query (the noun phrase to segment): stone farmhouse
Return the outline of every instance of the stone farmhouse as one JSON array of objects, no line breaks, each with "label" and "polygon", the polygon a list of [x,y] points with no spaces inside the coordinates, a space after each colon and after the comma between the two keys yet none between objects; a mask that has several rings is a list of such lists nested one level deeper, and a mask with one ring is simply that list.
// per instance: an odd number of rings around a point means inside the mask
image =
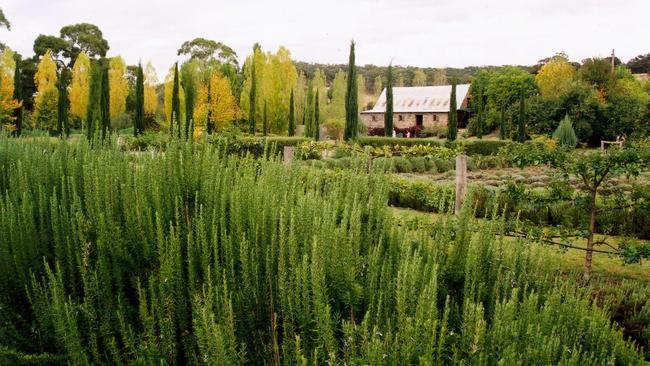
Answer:
[{"label": "stone farmhouse", "polygon": [[[419,126],[425,128],[440,126],[446,127],[449,117],[451,90],[451,85],[442,85],[440,86],[406,87],[393,87],[393,127],[403,129]],[[372,109],[360,113],[361,121],[369,128],[384,128],[384,115],[386,107],[386,89],[384,89]],[[465,127],[469,116],[468,99],[470,84],[461,84],[456,86],[456,93],[459,127]]]}]

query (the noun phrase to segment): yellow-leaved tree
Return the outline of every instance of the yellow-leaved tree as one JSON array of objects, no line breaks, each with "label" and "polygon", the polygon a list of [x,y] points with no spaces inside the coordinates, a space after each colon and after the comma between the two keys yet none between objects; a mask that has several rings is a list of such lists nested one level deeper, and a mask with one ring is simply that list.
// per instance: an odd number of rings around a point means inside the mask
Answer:
[{"label": "yellow-leaved tree", "polygon": [[14,120],[13,111],[21,106],[21,103],[13,98],[14,90],[14,76],[15,66],[14,53],[8,46],[0,55],[0,123],[3,127],[12,128],[11,122]]},{"label": "yellow-leaved tree", "polygon": [[148,62],[145,68],[144,73],[144,110],[146,115],[155,116],[158,106],[158,96],[156,90],[156,86],[158,83],[158,79],[156,71],[154,67],[151,62]]},{"label": "yellow-leaved tree", "polygon": [[47,50],[38,65],[34,78],[37,90],[34,100],[34,112],[33,116],[35,127],[51,131],[56,130],[58,110],[58,99],[57,78],[56,64],[52,58],[51,51]]},{"label": "yellow-leaved tree", "polygon": [[88,103],[91,67],[90,60],[86,53],[83,50],[78,56],[73,66],[72,73],[72,77],[69,89],[70,111],[71,114],[80,120],[84,121],[86,118]]},{"label": "yellow-leaved tree", "polygon": [[[214,125],[216,130],[220,130],[226,127],[234,121],[239,116],[239,109],[231,90],[230,81],[218,73],[216,73],[210,78],[209,98],[210,102],[208,107],[210,114],[210,120]],[[207,99],[207,95],[204,94],[203,98]],[[202,88],[205,94],[205,91],[204,85]]]},{"label": "yellow-leaved tree", "polygon": [[128,95],[128,83],[125,76],[126,74],[126,65],[121,56],[117,56],[110,59],[109,66],[109,75],[110,117],[112,120],[116,118],[124,112],[126,108],[126,99]]},{"label": "yellow-leaved tree", "polygon": [[535,78],[540,90],[540,94],[545,97],[564,94],[570,88],[576,77],[576,69],[569,63],[568,58],[565,54],[559,53],[553,57],[541,68]]}]

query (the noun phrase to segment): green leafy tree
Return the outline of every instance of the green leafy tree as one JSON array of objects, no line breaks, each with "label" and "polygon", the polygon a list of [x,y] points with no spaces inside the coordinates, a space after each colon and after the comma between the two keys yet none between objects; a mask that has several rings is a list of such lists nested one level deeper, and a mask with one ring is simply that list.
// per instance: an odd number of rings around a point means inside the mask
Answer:
[{"label": "green leafy tree", "polygon": [[393,128],[393,107],[394,109],[393,100],[393,81],[392,64],[389,64],[387,73],[386,96],[386,104],[384,116],[384,130],[385,136],[392,136]]},{"label": "green leafy tree", "polygon": [[314,97],[315,99],[313,84],[313,79],[308,82],[306,97],[306,105],[304,127],[304,135],[308,137],[313,137],[314,108]]},{"label": "green leafy tree", "polygon": [[598,210],[597,205],[597,201],[598,191],[602,184],[614,177],[624,174],[634,176],[638,175],[642,162],[638,152],[632,149],[621,149],[614,147],[604,152],[598,151],[594,151],[584,154],[578,159],[558,159],[558,165],[563,171],[567,180],[572,176],[577,177],[583,182],[582,190],[586,193],[589,204],[588,210],[589,214],[589,218],[587,226],[587,244],[584,265],[583,277],[585,281],[589,281],[592,274],[592,261],[594,246],[594,233],[596,228],[597,214]]},{"label": "green leafy tree", "polygon": [[[181,69],[181,78],[182,88],[185,98],[185,119],[184,132],[186,138],[190,138],[193,136],[194,126],[194,117],[195,101],[197,90],[197,86],[200,70],[199,59],[192,59],[182,64]],[[209,70],[206,74],[210,74]]]},{"label": "green leafy tree", "polygon": [[456,84],[457,83],[453,82],[451,87],[450,104],[448,123],[447,140],[450,141],[455,141],[457,137],[458,127],[457,100],[456,102]]},{"label": "green leafy tree", "polygon": [[356,139],[358,132],[358,106],[357,99],[358,97],[357,72],[355,64],[355,44],[353,40],[350,45],[350,50],[347,74],[347,78],[346,101],[345,105],[346,113],[346,123],[344,135],[344,139],[347,141]]},{"label": "green leafy tree", "polygon": [[89,141],[93,139],[96,132],[101,129],[100,120],[100,115],[99,108],[101,95],[102,73],[102,65],[97,61],[91,62],[89,92],[86,115],[86,121],[85,125],[87,137]]},{"label": "green leafy tree", "polygon": [[144,98],[145,100],[144,91],[144,76],[142,66],[139,62],[136,77],[135,107],[134,128],[134,135],[137,136],[143,133],[145,124],[144,119],[145,107]]},{"label": "green leafy tree", "polygon": [[290,97],[289,111],[288,122],[289,120],[288,127],[288,136],[294,136],[295,134],[295,113],[294,108],[295,110],[294,96],[294,92],[292,89]]},{"label": "green leafy tree", "polygon": [[11,30],[11,25],[9,21],[7,19],[2,9],[0,7],[0,27],[4,27],[8,30]]},{"label": "green leafy tree", "polygon": [[233,49],[223,43],[203,38],[197,37],[190,41],[184,42],[178,50],[176,55],[189,55],[191,59],[197,59],[203,61],[215,60],[222,64],[231,64],[238,67],[237,55]]},{"label": "green leafy tree", "polygon": [[572,122],[568,115],[566,115],[559,124],[557,128],[553,134],[553,138],[557,140],[561,145],[573,148],[576,146],[578,141],[574,130]]},{"label": "green leafy tree", "polygon": [[627,66],[634,73],[645,73],[650,74],[650,53],[643,55],[639,55],[628,61]]},{"label": "green leafy tree", "polygon": [[263,116],[263,135],[266,136],[267,136],[268,132],[268,106],[267,101],[264,101]]},{"label": "green leafy tree", "polygon": [[344,120],[346,115],[345,107],[346,93],[346,87],[347,83],[346,79],[346,75],[343,70],[339,70],[336,74],[334,78],[330,89],[331,93],[331,99],[324,114],[325,114],[326,119],[331,119]]}]

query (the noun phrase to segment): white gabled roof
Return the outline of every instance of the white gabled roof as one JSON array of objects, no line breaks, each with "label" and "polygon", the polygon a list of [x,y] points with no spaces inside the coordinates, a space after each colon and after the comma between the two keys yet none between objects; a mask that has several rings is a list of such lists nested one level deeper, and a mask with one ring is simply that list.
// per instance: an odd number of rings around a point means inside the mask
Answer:
[{"label": "white gabled roof", "polygon": [[[406,87],[393,87],[393,109],[394,113],[421,112],[449,112],[450,107],[451,85],[442,85],[440,86]],[[384,113],[386,105],[386,89],[384,89],[373,108],[361,113]],[[457,108],[460,108],[469,91],[470,84],[460,84],[456,86],[456,96]]]}]

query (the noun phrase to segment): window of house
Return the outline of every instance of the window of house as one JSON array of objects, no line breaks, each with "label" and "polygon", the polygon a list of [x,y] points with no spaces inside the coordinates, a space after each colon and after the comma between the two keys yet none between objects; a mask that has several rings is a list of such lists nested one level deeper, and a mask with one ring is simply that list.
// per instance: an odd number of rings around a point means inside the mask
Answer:
[{"label": "window of house", "polygon": [[416,116],[416,125],[421,127],[422,125],[423,127],[423,115],[419,114],[417,115]]},{"label": "window of house", "polygon": [[403,115],[398,115],[398,119],[399,121],[403,121]]},{"label": "window of house", "polygon": [[376,120],[376,116],[373,115],[372,117],[372,121],[375,122]]},{"label": "window of house", "polygon": [[433,116],[433,121],[437,121],[438,119],[438,117],[435,113]]}]

